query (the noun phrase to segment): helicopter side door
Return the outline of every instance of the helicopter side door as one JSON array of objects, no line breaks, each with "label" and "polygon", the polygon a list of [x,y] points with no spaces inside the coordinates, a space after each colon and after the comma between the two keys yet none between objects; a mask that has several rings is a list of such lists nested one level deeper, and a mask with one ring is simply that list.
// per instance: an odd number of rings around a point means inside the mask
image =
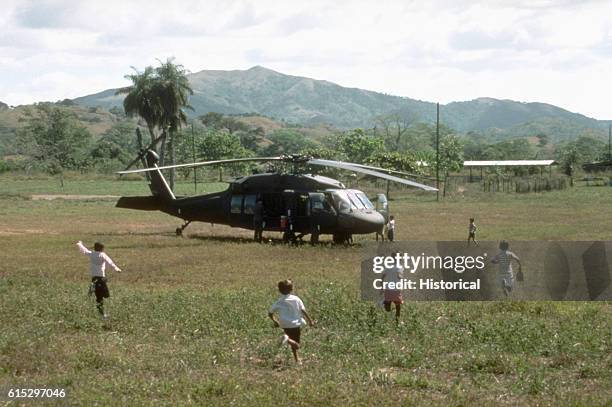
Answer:
[{"label": "helicopter side door", "polygon": [[325,193],[312,192],[308,194],[309,196],[309,211],[311,227],[315,230],[316,229],[320,233],[333,233],[333,229],[335,228],[337,221],[337,215],[328,198]]},{"label": "helicopter side door", "polygon": [[385,194],[380,193],[376,195],[375,206],[376,211],[380,213],[383,217],[386,225],[387,221],[388,223],[389,214],[388,201]]},{"label": "helicopter side door", "polygon": [[234,194],[231,196],[230,207],[229,226],[238,227],[249,229],[253,229],[253,217],[256,204],[257,194]]}]

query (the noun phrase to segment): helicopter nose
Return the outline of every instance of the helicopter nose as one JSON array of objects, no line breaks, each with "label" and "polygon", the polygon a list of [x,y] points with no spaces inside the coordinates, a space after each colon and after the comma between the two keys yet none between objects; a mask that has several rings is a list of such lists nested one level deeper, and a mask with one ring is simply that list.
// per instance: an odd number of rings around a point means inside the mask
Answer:
[{"label": "helicopter nose", "polygon": [[379,212],[373,211],[368,212],[354,211],[339,218],[339,223],[342,228],[349,230],[354,234],[365,234],[374,233],[380,231],[384,225],[384,217]]}]

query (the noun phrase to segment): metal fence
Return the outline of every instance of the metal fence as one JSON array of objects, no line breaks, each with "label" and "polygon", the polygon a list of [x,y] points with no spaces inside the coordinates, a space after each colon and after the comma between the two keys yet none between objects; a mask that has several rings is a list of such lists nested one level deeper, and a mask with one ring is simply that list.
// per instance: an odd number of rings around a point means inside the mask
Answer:
[{"label": "metal fence", "polygon": [[465,175],[448,175],[445,187],[447,192],[456,191],[461,185],[465,185],[478,183],[483,192],[525,193],[534,192],[539,192],[564,189],[571,185],[570,177],[558,175],[552,177],[535,175],[529,176],[518,176],[488,175],[481,177]]}]

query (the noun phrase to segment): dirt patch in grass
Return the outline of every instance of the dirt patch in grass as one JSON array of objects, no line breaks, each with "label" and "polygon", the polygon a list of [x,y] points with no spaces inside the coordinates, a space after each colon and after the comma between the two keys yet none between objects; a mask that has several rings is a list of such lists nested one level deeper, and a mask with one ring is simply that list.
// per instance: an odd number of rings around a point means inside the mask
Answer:
[{"label": "dirt patch in grass", "polygon": [[115,200],[120,198],[119,196],[111,195],[77,195],[55,194],[42,194],[40,195],[32,195],[31,198],[33,200],[54,200],[58,199],[69,200]]},{"label": "dirt patch in grass", "polygon": [[38,229],[19,229],[21,230],[13,229],[6,229],[4,230],[0,230],[0,236],[16,236],[34,234],[52,234],[56,235],[59,233],[46,230]]}]

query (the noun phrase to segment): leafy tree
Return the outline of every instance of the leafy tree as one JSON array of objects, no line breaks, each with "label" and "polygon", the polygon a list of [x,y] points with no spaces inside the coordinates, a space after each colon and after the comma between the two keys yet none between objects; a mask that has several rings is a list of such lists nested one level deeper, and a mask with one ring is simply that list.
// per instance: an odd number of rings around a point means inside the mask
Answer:
[{"label": "leafy tree", "polygon": [[583,136],[578,137],[576,140],[566,143],[559,147],[557,155],[562,159],[565,153],[568,149],[575,149],[578,164],[606,159],[607,155],[607,145],[603,140],[590,136]]},{"label": "leafy tree", "polygon": [[124,165],[128,163],[138,152],[139,146],[135,137],[136,124],[128,121],[123,121],[115,124],[108,130],[102,134],[100,138],[95,143],[91,152],[91,156],[98,164],[109,160],[113,160]]},{"label": "leafy tree", "polygon": [[464,147],[464,155],[467,160],[483,160],[492,159],[493,151],[487,137],[481,134],[473,132],[469,132],[462,137],[461,136],[461,141]]},{"label": "leafy tree", "polygon": [[292,154],[296,154],[309,149],[313,149],[317,147],[317,143],[307,138],[302,134],[296,131],[289,129],[280,129],[274,131],[268,138],[273,143],[264,150],[264,154],[269,155]]},{"label": "leafy tree", "polygon": [[418,166],[416,156],[410,153],[388,152],[379,152],[372,155],[368,160],[368,164],[383,168],[412,173],[418,173],[422,171],[422,167]]},{"label": "leafy tree", "polygon": [[337,138],[335,148],[337,150],[345,155],[349,161],[359,163],[367,162],[370,157],[376,154],[384,151],[384,142],[382,137],[377,135],[367,134],[363,129],[356,129],[351,131],[343,133]]},{"label": "leafy tree", "polygon": [[[204,137],[200,139],[196,143],[196,148],[199,158],[206,161],[252,157],[252,152],[244,148],[240,142],[240,138],[236,135],[221,131],[207,131]],[[232,164],[235,173],[240,172],[244,172],[248,168],[249,164]]]},{"label": "leafy tree", "polygon": [[514,139],[507,140],[493,144],[486,151],[489,159],[498,160],[522,160],[533,159],[536,154],[534,146],[525,138],[516,138]]},{"label": "leafy tree", "polygon": [[254,152],[258,150],[258,144],[263,138],[265,134],[263,128],[260,127],[254,128],[236,118],[228,116],[215,112],[210,112],[199,117],[199,120],[209,129],[220,131],[225,131],[231,134],[237,134],[240,138],[242,146]]},{"label": "leafy tree", "polygon": [[440,170],[447,176],[449,172],[454,172],[462,170],[464,160],[463,153],[463,146],[460,139],[457,136],[450,134],[441,139],[439,151],[439,160]]},{"label": "leafy tree", "polygon": [[410,126],[415,123],[417,116],[414,114],[407,117],[404,117],[396,113],[394,114],[378,116],[375,121],[378,129],[379,125],[382,132],[383,132],[387,148],[399,151],[402,145],[401,142],[404,137],[408,132]]},{"label": "leafy tree", "polygon": [[246,131],[251,130],[249,126],[243,122],[233,117],[228,116],[224,116],[223,114],[215,112],[210,112],[200,117],[201,122],[207,127],[217,130],[227,130],[231,134],[232,134],[238,131]]},{"label": "leafy tree", "polygon": [[236,158],[246,157],[249,155],[241,145],[238,137],[225,132],[213,131],[207,131],[204,137],[196,143],[197,156],[206,161]]},{"label": "leafy tree", "polygon": [[[439,172],[442,176],[442,181],[444,184],[443,195],[446,196],[446,183],[449,173],[452,172],[460,171],[463,166],[464,159],[463,154],[464,148],[459,138],[455,134],[450,134],[443,137],[440,141],[438,162]],[[434,164],[434,171],[436,167]]]},{"label": "leafy tree", "polygon": [[255,128],[251,128],[245,131],[241,130],[235,133],[240,139],[241,145],[245,148],[254,152],[258,150],[260,141],[263,140],[265,134],[263,128],[259,127]]},{"label": "leafy tree", "polygon": [[18,131],[18,136],[21,153],[28,155],[43,166],[48,173],[62,175],[65,169],[84,169],[88,164],[88,150],[92,137],[88,130],[79,122],[77,116],[67,109],[49,104],[38,104],[33,111],[27,111],[24,117],[25,126]]},{"label": "leafy tree", "polygon": [[577,164],[582,161],[581,155],[575,145],[570,144],[570,145],[565,146],[561,152],[561,167],[564,173],[569,177],[573,177]]},{"label": "leafy tree", "polygon": [[222,124],[224,117],[223,113],[214,112],[210,112],[199,117],[200,121],[208,128],[210,128],[218,130],[222,129],[223,125]]}]

